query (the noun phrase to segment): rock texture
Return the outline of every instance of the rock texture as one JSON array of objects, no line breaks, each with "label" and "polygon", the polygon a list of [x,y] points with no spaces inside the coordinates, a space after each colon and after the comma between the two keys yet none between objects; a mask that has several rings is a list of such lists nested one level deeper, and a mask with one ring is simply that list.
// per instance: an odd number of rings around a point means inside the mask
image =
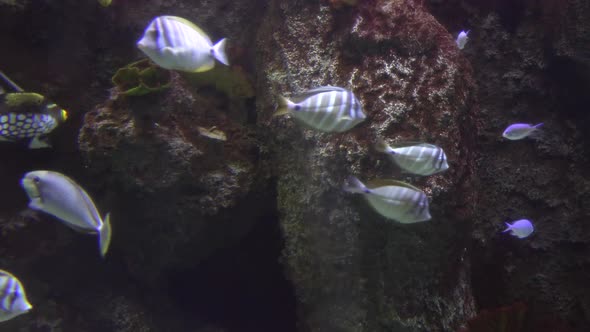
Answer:
[{"label": "rock texture", "polygon": [[[268,127],[276,139],[271,143],[277,159],[278,206],[286,240],[285,262],[289,277],[295,285],[300,303],[299,315],[303,331],[451,331],[474,312],[469,283],[469,265],[463,259],[476,194],[474,185],[473,141],[477,131],[474,85],[469,64],[455,46],[451,37],[417,0],[361,1],[354,7],[333,8],[328,4],[306,1],[273,1],[265,17],[258,36],[258,44],[262,46],[258,59],[259,76],[257,106],[261,126]],[[386,220],[371,210],[361,198],[345,194],[341,189],[342,181],[352,173],[364,179],[379,177],[403,178],[384,156],[376,153],[372,147],[377,137],[406,140],[422,140],[442,145],[452,161],[451,172],[412,181],[427,192],[432,201],[433,221],[420,224],[402,225]],[[368,120],[345,134],[323,134],[304,129],[288,118],[272,118],[273,95],[300,91],[322,85],[335,85],[352,89],[363,104]]]},{"label": "rock texture", "polygon": [[[431,2],[432,12],[455,33],[462,29],[471,29],[471,39],[464,51],[473,67],[478,86],[482,129],[477,141],[478,161],[478,176],[482,190],[477,206],[477,216],[474,220],[473,247],[469,252],[473,268],[473,291],[479,309],[490,309],[522,301],[529,305],[528,316],[532,322],[542,320],[547,331],[554,325],[568,326],[575,331],[587,331],[590,327],[589,313],[590,299],[585,282],[589,269],[590,231],[587,221],[590,211],[585,203],[590,194],[590,184],[588,175],[590,118],[587,111],[590,82],[588,43],[590,24],[590,5],[585,1],[508,1],[478,2],[456,1],[441,3]],[[501,139],[500,134],[512,122],[545,122],[544,130],[538,138],[509,142]],[[532,237],[522,241],[500,234],[505,220],[528,217],[535,222],[536,230]]]}]

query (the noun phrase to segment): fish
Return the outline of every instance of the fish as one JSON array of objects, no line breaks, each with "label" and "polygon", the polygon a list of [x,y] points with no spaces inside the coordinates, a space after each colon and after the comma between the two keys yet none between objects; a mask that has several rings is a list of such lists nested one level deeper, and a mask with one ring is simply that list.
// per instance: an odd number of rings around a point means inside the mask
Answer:
[{"label": "fish", "polygon": [[104,219],[102,219],[93,201],[86,191],[73,180],[65,175],[57,172],[45,170],[27,172],[21,181],[21,185],[29,197],[30,201],[28,206],[32,209],[47,213],[59,219],[72,229],[85,233],[98,234],[99,249],[102,257],[105,257],[111,240],[111,235],[110,214],[106,214]]},{"label": "fish", "polygon": [[175,16],[160,16],[153,19],[146,28],[142,37],[136,44],[138,48],[160,67],[171,70],[177,70],[187,72],[202,72],[210,70],[215,66],[215,59],[225,65],[229,65],[228,59],[225,48],[226,46],[226,38],[223,38],[214,45],[206,33],[193,23],[186,19]]},{"label": "fish", "polygon": [[19,280],[15,276],[8,272],[0,269],[0,322],[6,321],[29,311],[33,308],[27,298],[24,288]]},{"label": "fish", "polygon": [[32,92],[26,92],[0,71],[0,78],[9,89],[4,88],[0,89],[0,141],[16,142],[21,141],[28,141],[28,149],[48,148],[52,146],[47,140],[47,135],[61,124],[67,120],[68,115],[67,111],[63,109],[40,94]]},{"label": "fish", "polygon": [[290,100],[282,96],[278,96],[278,107],[274,116],[289,114],[298,122],[306,127],[323,132],[343,132],[352,128],[365,120],[366,116],[362,109],[361,104],[352,92],[341,87],[327,86],[324,86],[306,91],[296,96]]},{"label": "fish", "polygon": [[112,0],[98,0],[99,4],[103,6],[104,7],[108,7],[112,2]]},{"label": "fish", "polygon": [[449,168],[446,155],[442,148],[432,144],[424,143],[402,143],[400,146],[392,147],[383,140],[379,139],[375,147],[377,151],[388,154],[393,161],[404,171],[413,174],[425,176],[445,171]]},{"label": "fish", "polygon": [[508,227],[502,232],[510,232],[510,234],[519,238],[526,238],[534,232],[534,228],[532,224],[529,220],[525,219],[522,219],[515,221],[511,224],[507,222],[504,224]]},{"label": "fish", "polygon": [[516,123],[507,127],[503,132],[502,136],[510,140],[519,140],[527,137],[536,132],[544,123],[539,123],[535,125],[529,124],[520,123]]},{"label": "fish", "polygon": [[404,224],[421,222],[430,220],[429,203],[426,194],[418,188],[404,182],[393,180],[377,180],[370,182],[367,187],[358,178],[351,176],[347,180],[343,187],[346,192],[362,194],[367,200],[373,209],[386,218],[391,219]]},{"label": "fish", "polygon": [[470,31],[470,30],[466,31],[461,31],[458,35],[456,39],[456,43],[459,49],[463,49],[468,41],[468,35]]}]

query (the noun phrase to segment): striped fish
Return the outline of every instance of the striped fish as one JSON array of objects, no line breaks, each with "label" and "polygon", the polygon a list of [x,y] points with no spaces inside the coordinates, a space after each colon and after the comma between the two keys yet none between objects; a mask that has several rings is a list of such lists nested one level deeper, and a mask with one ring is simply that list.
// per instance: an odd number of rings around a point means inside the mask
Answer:
[{"label": "striped fish", "polygon": [[447,158],[442,148],[435,145],[424,143],[411,143],[393,148],[384,141],[380,139],[375,146],[376,150],[388,154],[395,163],[404,171],[413,174],[427,176],[447,170],[449,166],[447,162]]},{"label": "striped fish", "polygon": [[32,305],[28,301],[23,287],[20,281],[10,273],[0,269],[0,322],[9,320],[15,317],[25,313],[32,309]]},{"label": "striped fish", "polygon": [[415,223],[430,220],[431,218],[428,199],[425,193],[419,189],[404,182],[392,180],[377,180],[370,182],[367,187],[357,178],[351,176],[348,180],[343,189],[348,192],[362,194],[373,208],[380,214],[385,217],[403,223]]},{"label": "striped fish", "polygon": [[289,114],[305,126],[317,130],[325,132],[343,132],[350,129],[365,120],[366,116],[363,111],[360,103],[351,91],[339,87],[327,86],[317,88],[307,91],[302,94],[295,97],[290,100],[284,97],[280,96],[278,102],[279,106],[274,116]]},{"label": "striped fish", "polygon": [[229,65],[228,59],[225,51],[226,39],[224,38],[214,45],[208,36],[197,26],[191,22],[183,18],[174,16],[160,16],[153,19],[146,28],[142,37],[137,43],[138,48],[148,56],[153,61],[160,66],[166,69],[177,70],[189,72],[201,72],[209,70],[213,68],[215,64],[215,59],[224,64]]},{"label": "striped fish", "polygon": [[52,147],[46,140],[46,135],[52,131],[61,123],[67,119],[67,112],[55,104],[49,101],[43,96],[39,94],[30,92],[25,92],[2,73],[0,71],[0,79],[13,90],[17,92],[7,92],[3,89],[0,93],[0,141],[7,141],[14,142],[24,140],[29,140],[29,149]]},{"label": "striped fish", "polygon": [[86,191],[70,178],[58,172],[40,170],[27,173],[21,181],[21,185],[29,197],[30,201],[28,206],[32,209],[44,212],[52,215],[60,219],[67,225],[75,230],[85,233],[98,234],[99,247],[101,256],[105,256],[109,247],[111,236],[111,230],[109,214],[106,215],[104,221],[101,217],[94,203]]}]

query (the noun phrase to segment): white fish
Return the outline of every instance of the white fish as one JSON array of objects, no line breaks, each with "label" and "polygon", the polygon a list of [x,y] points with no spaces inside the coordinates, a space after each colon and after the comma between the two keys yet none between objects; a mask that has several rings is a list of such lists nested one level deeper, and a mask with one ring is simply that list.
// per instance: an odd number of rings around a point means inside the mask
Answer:
[{"label": "white fish", "polygon": [[456,43],[459,49],[463,49],[468,41],[468,35],[470,31],[470,30],[466,31],[461,31],[458,35],[456,41]]},{"label": "white fish", "polygon": [[367,187],[359,180],[355,177],[351,176],[343,188],[347,192],[362,194],[373,208],[380,214],[387,218],[392,219],[401,223],[413,223],[430,220],[429,205],[428,199],[425,193],[419,189],[406,183],[393,180],[382,180],[372,181]]},{"label": "white fish", "polygon": [[0,322],[6,321],[25,313],[32,309],[32,305],[28,302],[24,288],[19,280],[9,272],[0,269]]},{"label": "white fish", "polygon": [[317,130],[325,132],[343,132],[352,128],[366,119],[360,103],[351,91],[338,87],[328,86],[324,86],[315,89],[309,90],[295,97],[290,100],[284,97],[280,96],[278,102],[279,106],[274,116],[289,114],[305,126]]},{"label": "white fish", "polygon": [[177,70],[189,72],[201,72],[209,70],[213,68],[215,64],[215,59],[226,65],[230,65],[225,51],[226,39],[224,38],[214,45],[208,36],[197,26],[193,23],[183,18],[174,16],[160,16],[153,19],[146,28],[143,36],[137,43],[138,48],[148,56],[153,61],[160,66],[166,69]]},{"label": "white fish", "polygon": [[376,145],[376,150],[388,154],[395,163],[403,170],[409,173],[426,176],[447,170],[449,166],[447,162],[447,158],[442,148],[435,145],[424,143],[409,143],[393,148],[384,141],[379,139]]},{"label": "white fish", "polygon": [[534,232],[534,228],[532,224],[529,220],[525,219],[522,219],[515,221],[511,224],[507,222],[504,224],[508,227],[502,232],[510,232],[512,235],[522,239],[527,237]]},{"label": "white fish", "polygon": [[510,140],[519,140],[524,138],[532,134],[540,128],[544,124],[542,123],[536,124],[536,125],[520,123],[516,123],[507,127],[503,132],[502,136]]},{"label": "white fish", "polygon": [[111,235],[111,230],[109,214],[106,215],[104,221],[100,216],[95,204],[85,190],[68,177],[60,173],[51,171],[40,170],[27,173],[21,181],[21,185],[24,189],[30,199],[29,207],[52,215],[60,219],[73,229],[86,233],[98,234],[100,254],[104,257],[106,254],[110,243]]}]

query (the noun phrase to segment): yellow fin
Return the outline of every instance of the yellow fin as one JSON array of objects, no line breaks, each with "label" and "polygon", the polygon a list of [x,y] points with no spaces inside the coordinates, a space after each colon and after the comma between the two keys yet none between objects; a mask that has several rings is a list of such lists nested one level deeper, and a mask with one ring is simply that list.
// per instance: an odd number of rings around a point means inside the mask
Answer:
[{"label": "yellow fin", "polygon": [[101,256],[104,258],[105,257],[109,247],[111,240],[111,232],[110,217],[110,213],[107,213],[104,219],[103,224],[99,232],[99,244]]},{"label": "yellow fin", "polygon": [[390,148],[390,146],[381,138],[379,138],[376,143],[375,145],[375,149],[380,152],[387,153],[389,152]]},{"label": "yellow fin", "polygon": [[288,99],[282,96],[279,96],[277,97],[278,101],[278,105],[276,110],[273,116],[279,116],[287,114],[290,112],[288,106],[290,102]]},{"label": "yellow fin", "polygon": [[212,60],[211,64],[205,65],[202,66],[194,70],[193,72],[197,73],[202,72],[208,71],[214,68],[215,64]]}]

